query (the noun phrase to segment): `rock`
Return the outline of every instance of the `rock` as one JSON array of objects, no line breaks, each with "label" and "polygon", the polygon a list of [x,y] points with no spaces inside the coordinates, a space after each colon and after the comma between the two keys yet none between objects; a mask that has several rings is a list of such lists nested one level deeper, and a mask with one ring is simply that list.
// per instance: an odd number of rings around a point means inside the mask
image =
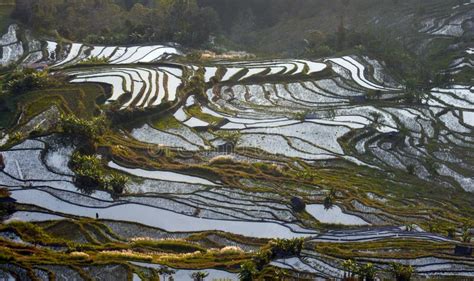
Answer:
[{"label": "rock", "polygon": [[301,212],[305,209],[306,205],[304,201],[300,198],[296,197],[292,197],[291,199],[291,203],[293,210],[297,212]]},{"label": "rock", "polygon": [[465,245],[456,245],[454,250],[454,254],[457,256],[468,256],[468,257],[472,256],[473,252],[473,247]]}]

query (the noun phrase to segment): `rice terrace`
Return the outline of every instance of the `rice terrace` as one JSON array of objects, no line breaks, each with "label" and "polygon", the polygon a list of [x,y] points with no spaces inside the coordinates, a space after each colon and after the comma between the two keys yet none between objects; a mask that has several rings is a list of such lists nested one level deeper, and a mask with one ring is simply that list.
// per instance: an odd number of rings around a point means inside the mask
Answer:
[{"label": "rice terrace", "polygon": [[194,280],[198,281],[261,280],[474,280],[474,0],[0,0],[0,280]]}]

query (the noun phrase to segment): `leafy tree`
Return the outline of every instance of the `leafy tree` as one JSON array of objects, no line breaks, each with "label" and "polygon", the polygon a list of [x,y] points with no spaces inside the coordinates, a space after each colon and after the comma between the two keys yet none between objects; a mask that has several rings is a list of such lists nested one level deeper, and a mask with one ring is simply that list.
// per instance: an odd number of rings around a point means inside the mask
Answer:
[{"label": "leafy tree", "polygon": [[356,262],[354,260],[350,259],[349,260],[345,260],[342,264],[342,266],[344,269],[344,277],[354,277],[357,275],[358,271],[358,266]]},{"label": "leafy tree", "polygon": [[296,239],[275,239],[270,242],[272,254],[275,257],[282,257],[295,256],[299,255],[303,247],[303,245],[304,239],[298,238],[294,238]]},{"label": "leafy tree", "polygon": [[71,165],[76,175],[75,181],[78,186],[86,191],[90,191],[95,188],[102,187],[106,186],[106,181],[101,165],[100,160],[95,156],[85,155],[75,152],[71,159]]},{"label": "leafy tree", "polygon": [[105,132],[107,125],[105,117],[101,116],[92,118],[91,120],[87,120],[79,118],[72,114],[70,115],[61,115],[61,127],[65,133],[75,137],[79,136],[80,137],[84,137],[88,139],[94,139],[96,138]]},{"label": "leafy tree", "polygon": [[333,207],[336,196],[336,193],[334,189],[331,189],[328,195],[324,198],[324,202],[323,202],[325,210],[331,209]]},{"label": "leafy tree", "polygon": [[375,280],[375,275],[376,277],[377,270],[373,264],[372,263],[368,263],[361,266],[360,266],[358,271],[360,276],[366,281],[371,281]]},{"label": "leafy tree", "polygon": [[76,175],[75,182],[84,192],[88,193],[97,188],[108,189],[112,191],[116,194],[122,194],[126,185],[129,180],[128,176],[121,175],[117,173],[113,173],[109,174],[102,166],[100,159],[94,155],[84,155],[76,151],[71,158],[71,166]]},{"label": "leafy tree", "polygon": [[14,206],[13,202],[8,202],[8,199],[10,199],[11,194],[9,190],[7,188],[1,187],[0,190],[0,199],[2,199],[2,201],[0,204],[0,219],[2,219],[7,216],[11,214],[15,211],[15,204]]},{"label": "leafy tree", "polygon": [[239,279],[242,281],[252,281],[257,271],[256,267],[254,263],[250,261],[244,262],[241,266],[239,274]]},{"label": "leafy tree", "polygon": [[254,255],[253,260],[256,267],[256,268],[260,269],[262,268],[269,263],[270,263],[273,257],[273,254],[271,250],[269,249],[261,249]]},{"label": "leafy tree", "polygon": [[126,185],[126,184],[129,180],[130,179],[126,176],[114,173],[113,173],[108,180],[108,184],[116,194],[122,194]]}]

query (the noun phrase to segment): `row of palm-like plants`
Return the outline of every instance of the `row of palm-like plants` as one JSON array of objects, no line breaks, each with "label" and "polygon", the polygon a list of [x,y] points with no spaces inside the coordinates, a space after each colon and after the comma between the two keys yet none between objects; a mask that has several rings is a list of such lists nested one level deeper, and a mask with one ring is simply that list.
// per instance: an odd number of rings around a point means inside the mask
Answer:
[{"label": "row of palm-like plants", "polygon": [[[247,281],[258,280],[259,272],[274,259],[286,258],[292,256],[299,256],[303,247],[304,239],[292,239],[288,240],[284,239],[277,239],[271,241],[258,252],[255,255],[252,260],[246,262],[241,265],[241,269],[239,273],[239,277],[241,281]],[[371,281],[376,280],[377,275],[383,273],[390,274],[396,281],[410,281],[415,270],[412,266],[399,263],[391,263],[389,269],[382,269],[371,263],[359,263],[352,259],[350,259],[343,262],[342,265],[344,269],[344,281]]]},{"label": "row of palm-like plants", "polygon": [[353,281],[360,280],[371,281],[375,280],[377,274],[383,271],[387,272],[393,276],[397,281],[410,281],[415,269],[409,265],[405,265],[398,263],[391,263],[389,268],[384,270],[379,269],[375,265],[371,263],[367,263],[363,264],[358,263],[352,259],[350,259],[343,262],[342,265],[345,271],[343,280],[348,281]]}]

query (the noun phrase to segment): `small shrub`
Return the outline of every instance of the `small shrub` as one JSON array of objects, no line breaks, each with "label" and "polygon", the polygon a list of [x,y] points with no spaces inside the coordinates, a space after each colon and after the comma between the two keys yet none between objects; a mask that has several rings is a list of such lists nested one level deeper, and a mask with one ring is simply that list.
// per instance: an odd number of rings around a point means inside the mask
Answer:
[{"label": "small shrub", "polygon": [[162,267],[159,268],[158,271],[159,274],[162,275],[167,276],[165,275],[170,275],[170,278],[167,280],[175,280],[173,279],[172,279],[172,275],[175,274],[175,270],[173,270],[170,268],[162,266]]},{"label": "small shrub", "polygon": [[21,94],[29,91],[36,90],[59,85],[60,84],[59,80],[50,76],[47,70],[40,71],[36,71],[35,69],[23,69],[23,70],[12,73],[5,87],[8,92],[14,94]]},{"label": "small shrub", "polygon": [[405,265],[398,263],[392,263],[390,272],[391,272],[397,281],[409,281],[414,271],[414,269],[413,267],[409,265]]},{"label": "small shrub", "polygon": [[17,143],[24,139],[25,137],[23,133],[21,132],[17,132],[13,133],[10,139],[10,142],[13,143]]},{"label": "small shrub", "polygon": [[191,276],[193,280],[194,281],[203,281],[209,274],[209,273],[201,271],[197,271],[199,272],[194,272]]},{"label": "small shrub", "polygon": [[301,121],[305,121],[307,115],[306,112],[298,112],[294,114],[294,119]]},{"label": "small shrub", "polygon": [[471,241],[471,230],[470,232],[471,227],[468,225],[464,225],[462,228],[462,238],[461,236],[462,242],[466,243],[470,243]]},{"label": "small shrub", "polygon": [[348,260],[347,260],[342,263],[342,267],[344,268],[344,276],[346,279],[353,278],[357,275],[358,271],[358,265],[354,260],[350,259]]},{"label": "small shrub", "polygon": [[80,64],[105,64],[109,63],[110,59],[107,57],[106,57],[91,56],[86,59],[80,62]]},{"label": "small shrub", "polygon": [[274,256],[279,258],[291,256],[297,256],[300,254],[303,247],[304,239],[298,238],[294,238],[296,239],[277,239],[273,240],[270,242],[271,246],[271,250]]},{"label": "small shrub", "polygon": [[413,224],[408,223],[408,224],[405,225],[405,228],[407,232],[412,232],[414,231],[416,226]]},{"label": "small shrub", "polygon": [[297,173],[298,178],[306,180],[312,180],[314,179],[314,175],[311,171],[305,170],[303,171],[301,171]]},{"label": "small shrub", "polygon": [[381,96],[381,91],[379,90],[368,90],[366,94],[366,98],[369,100],[375,100],[380,98]]},{"label": "small shrub", "polygon": [[282,176],[283,174],[281,170],[278,165],[274,164],[270,164],[262,162],[258,162],[253,164],[254,167],[262,171],[263,173],[275,176]]},{"label": "small shrub", "polygon": [[10,256],[4,253],[0,253],[0,263],[5,264],[10,262],[14,260],[14,257],[12,256]]},{"label": "small shrub", "polygon": [[358,269],[359,275],[364,279],[362,280],[371,281],[375,280],[375,278],[377,271],[373,264],[371,263],[367,263],[367,264],[360,266],[359,271]]},{"label": "small shrub", "polygon": [[324,198],[324,202],[323,202],[325,210],[331,209],[333,207],[336,196],[335,190],[333,189],[331,189],[328,195]]},{"label": "small shrub", "polygon": [[426,168],[430,173],[434,175],[438,175],[438,171],[439,165],[433,158],[429,157],[430,158],[426,158],[425,163]]},{"label": "small shrub", "polygon": [[370,112],[369,114],[371,118],[372,116],[373,121],[372,125],[375,129],[376,128],[380,127],[381,123],[381,121],[382,115],[378,112]]},{"label": "small shrub", "polygon": [[371,281],[375,280],[375,275],[376,277],[377,270],[372,263],[363,264],[363,265],[359,264],[350,258],[349,260],[347,260],[342,263],[342,267],[344,268],[344,280],[358,280],[354,277],[358,276],[360,281],[361,280]]},{"label": "small shrub", "polygon": [[451,226],[447,228],[447,236],[452,239],[454,239],[456,235],[456,231],[455,227]]},{"label": "small shrub", "polygon": [[5,198],[10,197],[11,193],[7,188],[3,187],[1,187],[0,190],[0,198]]},{"label": "small shrub", "polygon": [[108,178],[108,184],[116,194],[122,194],[125,188],[126,184],[129,180],[130,179],[126,176],[114,173]]},{"label": "small shrub", "polygon": [[241,136],[242,135],[238,132],[236,131],[228,131],[220,132],[220,131],[215,134],[220,138],[224,140],[233,144],[237,144]]},{"label": "small shrub", "polygon": [[410,130],[406,127],[405,126],[401,126],[399,129],[399,134],[404,137],[410,136]]},{"label": "small shrub", "polygon": [[61,115],[61,126],[64,132],[72,136],[78,136],[85,137],[91,139],[97,138],[97,137],[105,132],[106,126],[106,121],[103,116],[94,118],[90,120],[81,119],[73,115]]}]

